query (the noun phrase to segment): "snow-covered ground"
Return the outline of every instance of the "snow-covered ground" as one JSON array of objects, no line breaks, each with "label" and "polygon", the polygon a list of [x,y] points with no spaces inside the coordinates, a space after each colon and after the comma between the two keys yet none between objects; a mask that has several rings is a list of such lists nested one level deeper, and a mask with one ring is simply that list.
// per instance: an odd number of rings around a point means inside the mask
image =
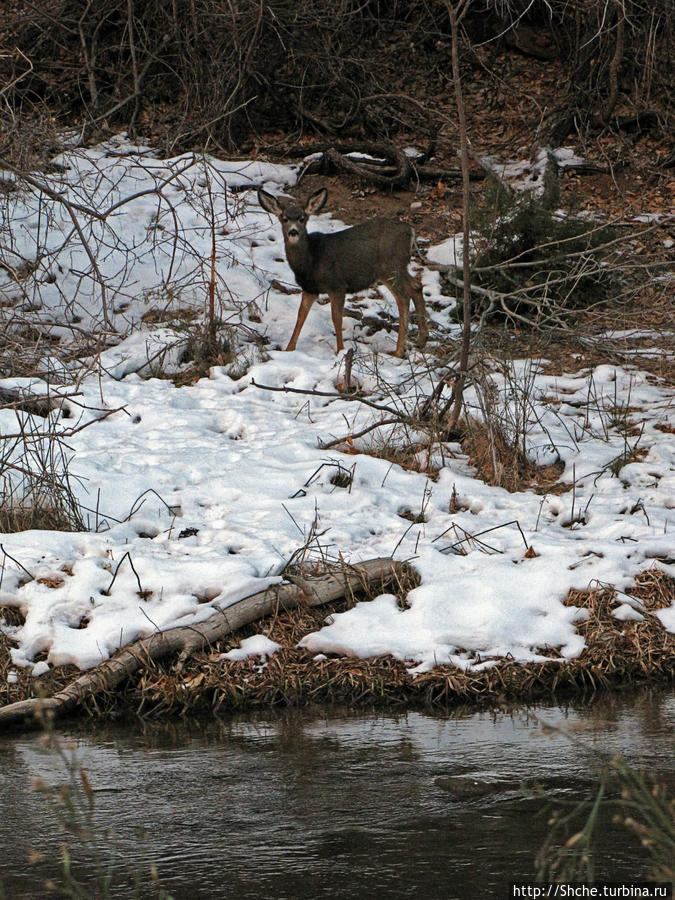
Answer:
[{"label": "snow-covered ground", "polygon": [[[329,306],[314,305],[294,353],[281,351],[292,330],[299,300],[284,255],[280,227],[257,205],[256,186],[279,191],[297,177],[295,167],[186,158],[166,160],[120,139],[90,150],[62,154],[63,172],[44,179],[53,191],[66,192],[70,208],[32,192],[4,197],[13,210],[12,265],[35,259],[38,246],[51,250],[36,261],[39,290],[21,292],[10,278],[0,288],[21,313],[52,324],[55,334],[113,327],[130,335],[82,369],[64,373],[53,360],[43,360],[44,373],[62,372],[58,391],[71,415],[61,426],[90,424],[67,437],[73,487],[87,514],[90,531],[79,533],[32,531],[2,536],[0,605],[18,605],[26,616],[23,627],[2,626],[16,644],[13,661],[40,674],[50,665],[93,666],[130,641],[159,629],[195,622],[275,582],[294,551],[307,542],[310,556],[324,555],[352,562],[391,554],[411,561],[422,577],[404,609],[388,594],[336,616],[301,642],[310,652],[366,656],[391,653],[419,672],[445,662],[464,668],[492,665],[495,659],[546,660],[554,647],[566,658],[576,657],[585,646],[575,627],[586,613],[563,603],[569,590],[606,582],[618,587],[617,618],[636,618],[645,612],[629,592],[634,575],[656,563],[675,576],[675,452],[673,391],[637,367],[602,366],[561,377],[548,375],[544,360],[522,360],[493,375],[504,417],[524,420],[529,454],[540,462],[564,461],[562,481],[575,487],[561,494],[511,493],[479,481],[455,445],[436,449],[436,480],[367,454],[320,450],[318,444],[365,428],[379,413],[348,399],[266,391],[259,386],[335,392],[345,361],[335,355]],[[177,363],[186,336],[167,327],[138,326],[149,309],[205,308],[214,230],[219,316],[235,327],[248,370],[219,366],[194,386],[179,387],[150,373]],[[352,318],[345,320],[345,341],[356,348],[354,375],[369,399],[404,410],[435,385],[433,357],[411,349],[407,361],[391,358],[395,334],[374,333]],[[446,314],[454,301],[440,293],[438,272],[422,271],[434,340],[456,333]],[[374,290],[352,302],[366,316],[396,307]],[[17,413],[1,410],[2,435],[17,433]],[[675,633],[675,608],[657,613],[664,627]],[[109,214],[92,225],[77,204]],[[342,227],[324,214],[312,226],[327,230]],[[266,655],[275,648],[259,640],[249,652]],[[4,378],[0,387],[29,386],[26,379]],[[31,379],[32,391],[46,392],[47,380]],[[347,487],[334,483],[336,473],[348,469]],[[642,432],[625,434],[627,418]],[[618,464],[636,444],[641,452]],[[256,340],[262,334],[268,341],[264,354]]]}]

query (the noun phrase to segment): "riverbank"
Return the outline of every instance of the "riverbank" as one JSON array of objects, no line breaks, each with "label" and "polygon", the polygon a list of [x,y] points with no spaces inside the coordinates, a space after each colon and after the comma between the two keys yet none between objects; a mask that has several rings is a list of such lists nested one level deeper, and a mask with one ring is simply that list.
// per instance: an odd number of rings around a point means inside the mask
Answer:
[{"label": "riverbank", "polygon": [[[462,392],[464,413],[459,427],[451,423],[457,354],[463,341],[451,271],[461,257],[461,239],[446,226],[419,269],[431,329],[426,348],[395,359],[391,302],[374,292],[350,300],[347,352],[335,355],[330,309],[317,303],[295,351],[284,353],[298,310],[279,225],[259,206],[257,188],[286,195],[298,186],[299,164],[184,156],[161,159],[153,149],[118,135],[96,146],[64,149],[57,173],[45,174],[50,214],[63,241],[52,269],[35,276],[42,307],[26,314],[48,316],[65,357],[45,357],[41,340],[32,366],[13,366],[0,385],[5,404],[0,411],[6,480],[0,584],[0,724],[10,724],[13,704],[36,696],[49,697],[81,678],[96,679],[135,655],[132,665],[75,700],[103,713],[128,709],[154,715],[308,702],[427,704],[500,701],[673,677],[672,515],[675,480],[673,357],[666,281],[653,277],[660,298],[654,322],[652,295],[639,278],[639,294],[608,295],[601,310],[586,306],[561,333],[488,324],[475,335],[475,367]],[[335,595],[316,612],[279,614],[275,592],[294,588],[302,606],[303,582],[330,563],[338,574],[373,560],[412,561],[418,580],[334,605]],[[276,614],[226,638],[218,633],[174,656],[148,653],[181,630],[191,635],[218,616],[224,621],[267,590]],[[71,248],[72,222],[58,199],[64,190],[105,212],[105,229],[88,248]],[[628,240],[648,243],[659,273],[671,240],[666,210],[645,222],[631,214],[621,225]],[[8,208],[26,234],[43,223],[45,198],[31,182],[15,185]],[[98,339],[108,319],[115,326],[108,345],[81,343],[82,334]],[[338,232],[344,223],[323,215],[311,227]],[[411,193],[390,199],[393,211],[418,205]],[[96,279],[81,281],[97,251]],[[242,637],[262,636],[232,656]],[[219,304],[204,318],[205,295]],[[207,259],[206,282],[193,275]],[[630,265],[643,266],[642,248]]]},{"label": "riverbank", "polygon": [[[305,635],[322,626],[327,614],[326,608],[301,608],[268,616],[177,665],[175,659],[156,663],[148,660],[137,674],[115,691],[103,691],[86,700],[82,709],[93,716],[117,716],[130,713],[152,718],[313,704],[342,704],[366,707],[452,707],[460,704],[499,705],[505,702],[529,703],[544,698],[572,696],[649,684],[672,684],[675,679],[675,635],[665,630],[655,612],[671,605],[675,591],[675,581],[656,567],[640,574],[631,592],[633,615],[617,619],[616,610],[623,607],[614,590],[602,587],[592,591],[570,591],[565,604],[585,611],[585,619],[576,626],[586,646],[577,658],[541,663],[520,663],[510,660],[483,660],[467,670],[443,664],[421,673],[411,672],[411,664],[388,655],[365,659],[314,654],[297,645]],[[81,674],[74,666],[55,667],[39,679],[32,678],[27,669],[12,668],[7,637],[0,636],[0,680],[6,684],[5,704],[57,693]],[[259,649],[272,646],[258,643],[258,651],[246,656],[246,650],[231,654],[253,635],[263,636],[280,647],[268,656]],[[334,605],[334,613],[354,606],[354,597]],[[642,614],[634,607],[642,604]],[[241,660],[229,656],[245,655]]]}]

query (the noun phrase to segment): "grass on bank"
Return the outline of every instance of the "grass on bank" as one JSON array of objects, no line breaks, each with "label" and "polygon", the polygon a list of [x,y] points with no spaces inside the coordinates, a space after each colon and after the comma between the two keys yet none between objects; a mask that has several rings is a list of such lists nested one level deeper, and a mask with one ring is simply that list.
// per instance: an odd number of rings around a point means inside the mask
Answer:
[{"label": "grass on bank", "polygon": [[[638,576],[632,593],[645,607],[642,621],[620,621],[612,615],[617,595],[608,585],[585,591],[572,590],[565,603],[586,608],[589,617],[577,626],[587,645],[580,656],[570,660],[556,659],[557,651],[540,647],[554,662],[522,664],[502,659],[489,668],[474,673],[444,665],[414,677],[408,672],[409,664],[389,656],[367,659],[333,656],[318,660],[296,644],[305,634],[322,626],[327,614],[348,608],[349,600],[333,608],[300,608],[260,620],[205,652],[197,654],[180,669],[172,662],[148,665],[124,687],[88,702],[90,716],[136,714],[147,718],[281,706],[346,703],[352,706],[427,706],[443,708],[465,703],[495,705],[508,701],[531,702],[545,697],[577,695],[647,683],[671,683],[675,677],[675,636],[666,631],[653,612],[670,605],[675,595],[675,581],[658,568],[649,569]],[[56,692],[80,674],[73,666],[57,667],[35,680],[26,669],[11,666],[11,638],[0,633],[0,679],[6,703]],[[235,662],[221,659],[220,654],[238,645],[242,638],[262,632],[283,647],[263,665],[257,657]],[[0,617],[18,624],[21,615],[14,609],[0,608]],[[409,584],[400,586],[400,603],[415,582],[412,576]]]}]

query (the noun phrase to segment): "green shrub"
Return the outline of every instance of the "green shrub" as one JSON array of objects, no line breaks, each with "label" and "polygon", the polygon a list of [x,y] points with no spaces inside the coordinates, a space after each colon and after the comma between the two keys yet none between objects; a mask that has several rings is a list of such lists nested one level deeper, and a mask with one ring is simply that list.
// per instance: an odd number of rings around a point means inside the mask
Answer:
[{"label": "green shrub", "polygon": [[556,176],[549,173],[545,179],[545,191],[540,197],[528,194],[510,195],[500,184],[493,184],[486,195],[487,207],[476,213],[477,226],[484,238],[473,261],[472,283],[485,291],[473,294],[475,312],[486,317],[493,315],[531,325],[561,324],[570,320],[576,310],[607,301],[616,285],[616,271],[608,262],[608,243],[617,237],[617,229],[595,224],[589,220],[555,211],[559,197]]}]

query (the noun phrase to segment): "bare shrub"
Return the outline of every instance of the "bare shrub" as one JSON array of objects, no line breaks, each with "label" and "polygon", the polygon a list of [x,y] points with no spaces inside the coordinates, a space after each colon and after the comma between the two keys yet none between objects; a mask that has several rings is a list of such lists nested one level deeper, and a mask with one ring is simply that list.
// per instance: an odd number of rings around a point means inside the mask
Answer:
[{"label": "bare shrub", "polygon": [[[199,323],[186,331],[186,336],[182,345],[182,351],[179,362],[188,367],[181,371],[174,380],[177,384],[192,383],[207,374],[210,366],[228,366],[241,361],[235,330],[219,322],[215,322],[215,331],[207,324]],[[240,377],[244,375],[247,368],[242,365]]]},{"label": "bare shrub", "polygon": [[[496,360],[482,356],[475,360],[472,372],[472,381],[477,401],[476,415],[467,410],[462,446],[481,477],[488,483],[513,491],[534,487],[539,491],[547,489],[557,482],[565,467],[555,457],[549,465],[539,465],[533,457],[531,435],[534,428],[541,425],[541,415],[537,407],[534,386],[535,366],[528,364],[519,372],[510,359]],[[556,451],[551,440],[550,447],[554,458]]]},{"label": "bare shrub", "polygon": [[371,50],[392,36],[408,41],[416,29],[423,37],[427,28],[418,26],[426,5],[420,1],[387,7],[375,3],[355,4],[348,0],[319,5],[311,0],[236,0],[222,5],[209,0],[157,0],[151,4],[133,0],[40,0],[19,12],[6,10],[0,21],[5,27],[9,45],[19,48],[20,57],[0,60],[0,75],[11,81],[17,72],[22,76],[12,100],[18,107],[24,98],[43,99],[59,108],[67,116],[83,116],[83,127],[95,128],[104,121],[117,122],[128,128],[161,126],[171,147],[210,141],[232,148],[252,131],[308,123],[321,130],[337,130],[371,120],[384,129],[396,123],[402,114],[401,99],[392,95],[389,74]]},{"label": "bare shrub", "polygon": [[475,306],[483,321],[495,317],[530,326],[567,328],[572,324],[579,309],[608,302],[613,293],[619,293],[619,263],[611,256],[618,243],[627,244],[633,235],[620,235],[618,229],[554,211],[546,193],[541,198],[531,193],[508,196],[496,184],[486,197],[486,207],[479,218],[479,225],[485,237],[481,242],[472,265],[473,289],[476,293]]},{"label": "bare shrub", "polygon": [[[6,99],[19,116],[29,117],[44,104],[69,122],[77,118],[88,132],[109,124],[164,138],[164,150],[200,144],[237,149],[248,136],[310,129],[323,133],[365,133],[385,138],[402,129],[428,132],[432,139],[446,120],[437,104],[421,104],[408,84],[421,59],[430,92],[447,86],[449,18],[447,4],[438,0],[410,0],[396,3],[298,0],[231,0],[225,4],[207,0],[39,0],[29,4],[4,4],[0,12],[0,34],[5,34],[5,52],[0,53],[0,83],[6,83]],[[541,59],[539,36],[548,37],[545,58],[561,61],[567,86],[556,109],[546,116],[543,130],[557,144],[572,130],[611,125],[638,131],[654,126],[666,130],[672,78],[672,0],[589,0],[502,0],[496,3],[470,1],[465,6],[463,53],[470,49],[467,33],[479,44],[505,42]]]},{"label": "bare shrub", "polygon": [[62,428],[54,416],[43,418],[16,411],[17,431],[0,437],[0,531],[7,533],[35,529],[69,531],[81,531],[86,530],[79,502],[73,489],[73,480],[69,470],[69,455]]},{"label": "bare shrub", "polygon": [[[11,165],[5,193],[0,192],[0,343],[6,346],[4,375],[30,374],[31,357],[34,373],[49,356],[95,356],[143,320],[147,324],[202,317],[213,363],[222,363],[223,349],[222,328],[240,325],[257,298],[238,298],[227,283],[231,266],[248,264],[248,259],[235,240],[224,241],[243,201],[228,188],[226,176],[209,157],[187,154],[160,164],[145,161],[142,152],[113,176],[87,151],[68,152],[68,174],[36,175]],[[155,213],[142,212],[147,224],[140,234],[127,217],[137,203],[143,208],[150,201]],[[175,191],[194,215],[177,215]],[[110,142],[108,152],[116,152],[115,140]],[[33,216],[38,227],[26,226]]]},{"label": "bare shrub", "polygon": [[[655,126],[665,132],[668,127],[668,112],[672,107],[673,24],[672,0],[582,0],[500,0],[490,6],[492,14],[473,21],[473,30],[481,41],[497,38],[524,53],[542,59],[557,59],[562,63],[565,76],[559,103],[547,114],[543,132],[555,147],[573,130],[583,135],[591,128],[617,127],[635,133]],[[546,35],[548,46],[541,39]]]}]

